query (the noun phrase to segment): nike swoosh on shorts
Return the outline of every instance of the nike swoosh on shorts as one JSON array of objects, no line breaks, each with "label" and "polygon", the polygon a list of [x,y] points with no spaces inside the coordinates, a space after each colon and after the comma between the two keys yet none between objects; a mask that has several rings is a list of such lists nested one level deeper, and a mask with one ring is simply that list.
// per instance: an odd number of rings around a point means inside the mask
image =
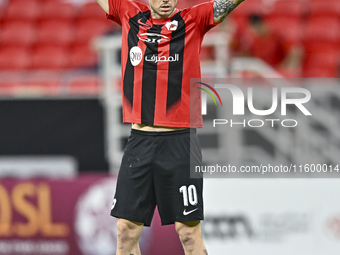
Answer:
[{"label": "nike swoosh on shorts", "polygon": [[194,209],[190,211],[187,212],[185,209],[183,212],[184,217],[185,216],[190,214],[195,211],[199,209],[197,208],[195,209]]}]

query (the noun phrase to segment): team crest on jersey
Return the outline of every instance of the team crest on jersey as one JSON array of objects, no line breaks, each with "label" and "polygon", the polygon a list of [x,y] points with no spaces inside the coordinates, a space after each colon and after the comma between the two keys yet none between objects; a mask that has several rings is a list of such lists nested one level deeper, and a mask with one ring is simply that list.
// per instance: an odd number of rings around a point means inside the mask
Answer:
[{"label": "team crest on jersey", "polygon": [[173,31],[177,30],[178,25],[178,21],[177,20],[173,20],[175,21],[167,22],[165,25],[168,30]]},{"label": "team crest on jersey", "polygon": [[137,66],[142,60],[142,50],[137,46],[135,46],[130,49],[129,57],[130,55],[130,61],[133,66]]}]

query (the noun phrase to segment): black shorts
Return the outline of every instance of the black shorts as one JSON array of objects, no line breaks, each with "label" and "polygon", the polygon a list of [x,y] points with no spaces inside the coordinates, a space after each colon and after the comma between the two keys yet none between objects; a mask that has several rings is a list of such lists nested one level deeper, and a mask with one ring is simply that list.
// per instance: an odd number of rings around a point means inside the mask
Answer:
[{"label": "black shorts", "polygon": [[175,222],[185,222],[190,221],[203,220],[203,200],[202,196],[203,188],[203,178],[190,178],[190,159],[196,161],[191,164],[202,165],[202,160],[200,144],[195,129],[189,129],[161,132],[149,132],[132,129],[131,134],[126,145],[119,172],[114,200],[111,211],[112,216],[142,223],[146,226],[150,226],[156,205],[160,214],[162,225],[172,224]]}]

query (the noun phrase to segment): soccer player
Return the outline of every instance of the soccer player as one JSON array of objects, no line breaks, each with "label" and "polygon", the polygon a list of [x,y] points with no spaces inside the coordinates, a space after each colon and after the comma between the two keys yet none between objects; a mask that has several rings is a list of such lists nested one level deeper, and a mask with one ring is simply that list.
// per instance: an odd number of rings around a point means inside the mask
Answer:
[{"label": "soccer player", "polygon": [[[223,21],[229,13],[245,0],[215,0],[181,10],[176,8],[177,0],[149,0],[149,6],[136,1],[122,0],[96,0],[106,13],[108,18],[122,25],[122,68],[123,122],[132,123],[131,134],[126,145],[118,177],[116,191],[110,215],[118,218],[117,229],[117,255],[141,255],[138,242],[143,226],[150,226],[156,204],[163,224],[174,224],[186,255],[203,255],[207,253],[201,234],[200,222],[203,218],[203,205],[202,196],[203,182],[202,178],[190,178],[190,158],[194,159],[194,165],[202,165],[201,150],[195,128],[202,128],[202,118],[200,108],[200,90],[190,86],[190,78],[200,78],[200,61],[199,54],[204,34],[215,25]],[[190,107],[190,99],[195,102],[197,107]],[[190,98],[190,88],[192,93]]]}]

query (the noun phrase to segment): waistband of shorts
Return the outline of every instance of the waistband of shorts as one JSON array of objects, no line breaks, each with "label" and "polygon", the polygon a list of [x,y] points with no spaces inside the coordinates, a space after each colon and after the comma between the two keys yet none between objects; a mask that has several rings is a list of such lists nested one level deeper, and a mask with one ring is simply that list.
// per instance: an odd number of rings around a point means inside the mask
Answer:
[{"label": "waistband of shorts", "polygon": [[179,135],[183,134],[196,133],[196,128],[184,128],[186,129],[182,129],[170,131],[162,131],[158,132],[150,131],[144,131],[135,129],[131,129],[131,134],[135,134],[149,136],[164,136]]}]

